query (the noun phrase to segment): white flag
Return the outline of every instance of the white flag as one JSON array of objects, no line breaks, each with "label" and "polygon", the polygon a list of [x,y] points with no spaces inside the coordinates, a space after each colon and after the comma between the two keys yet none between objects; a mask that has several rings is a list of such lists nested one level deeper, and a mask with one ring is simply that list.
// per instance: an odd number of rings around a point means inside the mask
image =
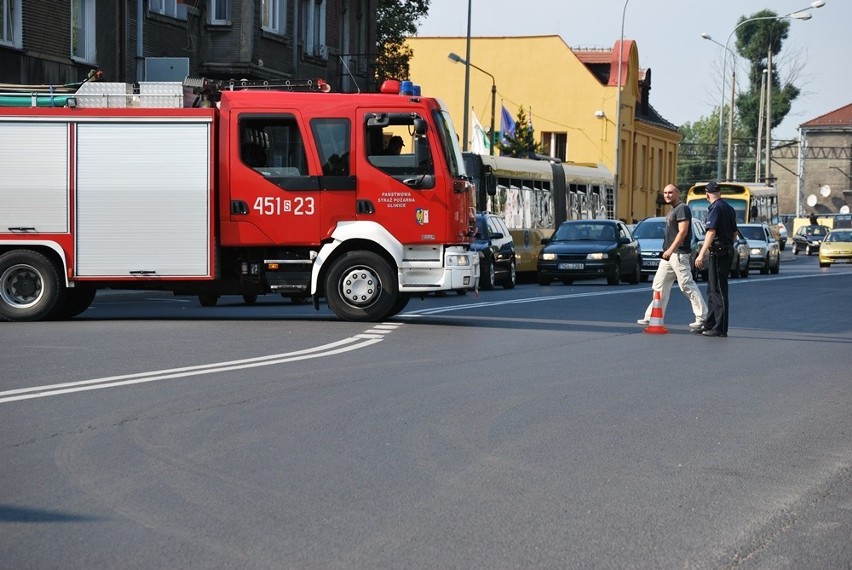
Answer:
[{"label": "white flag", "polygon": [[471,152],[482,155],[486,155],[490,154],[490,143],[489,138],[473,111],[471,111],[472,123],[473,127],[472,129]]}]

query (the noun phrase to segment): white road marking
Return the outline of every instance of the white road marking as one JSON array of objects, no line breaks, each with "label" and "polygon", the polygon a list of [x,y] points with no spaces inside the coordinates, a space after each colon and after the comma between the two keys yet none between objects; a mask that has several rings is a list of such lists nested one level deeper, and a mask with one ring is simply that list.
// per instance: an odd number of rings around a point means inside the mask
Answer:
[{"label": "white road marking", "polygon": [[[328,344],[292,352],[216,363],[98,378],[89,380],[31,387],[0,392],[0,404],[17,401],[106,388],[144,383],[259,367],[330,356],[365,348],[384,340],[387,331],[380,331],[384,334],[359,334]],[[395,328],[402,326],[396,323]]]}]

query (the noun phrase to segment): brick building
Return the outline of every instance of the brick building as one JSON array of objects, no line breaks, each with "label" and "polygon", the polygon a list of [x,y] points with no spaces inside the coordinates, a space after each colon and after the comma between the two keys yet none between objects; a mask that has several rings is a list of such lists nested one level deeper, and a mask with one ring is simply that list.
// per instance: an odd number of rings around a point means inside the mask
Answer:
[{"label": "brick building", "polygon": [[773,148],[773,175],[777,176],[777,185],[779,196],[779,210],[781,214],[816,215],[847,213],[852,206],[852,103],[802,123],[799,128],[800,134],[799,143]]},{"label": "brick building", "polygon": [[183,74],[221,79],[240,78],[267,80],[320,77],[326,79],[336,91],[374,90],[373,70],[375,61],[377,0],[0,0],[0,84],[62,84],[82,81],[94,67],[103,71],[105,81],[130,82],[161,80],[180,80]]}]

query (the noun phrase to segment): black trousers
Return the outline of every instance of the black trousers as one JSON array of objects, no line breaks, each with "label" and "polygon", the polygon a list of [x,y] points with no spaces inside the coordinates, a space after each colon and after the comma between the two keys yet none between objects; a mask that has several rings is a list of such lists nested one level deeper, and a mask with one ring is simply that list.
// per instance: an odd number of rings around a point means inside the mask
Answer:
[{"label": "black trousers", "polygon": [[728,280],[732,259],[730,254],[710,254],[708,273],[707,300],[708,304],[708,316],[704,324],[705,328],[714,330],[718,332],[727,334],[728,330],[729,301],[728,296]]}]

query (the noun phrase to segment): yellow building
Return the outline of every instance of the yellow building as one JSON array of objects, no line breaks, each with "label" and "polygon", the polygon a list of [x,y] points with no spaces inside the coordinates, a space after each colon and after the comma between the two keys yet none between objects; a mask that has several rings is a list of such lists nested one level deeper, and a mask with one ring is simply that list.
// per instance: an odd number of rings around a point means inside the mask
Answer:
[{"label": "yellow building", "polygon": [[[532,123],[537,141],[541,142],[546,154],[568,161],[605,164],[613,173],[616,159],[616,127],[618,100],[618,40],[614,49],[572,49],[558,35],[520,37],[471,37],[469,92],[470,116],[475,115],[487,131],[491,122],[492,75],[497,93],[494,122],[496,129],[500,130],[500,116],[503,105],[515,119],[521,106]],[[636,42],[625,39],[621,65],[622,74],[620,168],[615,203],[616,216],[629,222],[660,213],[661,191],[666,184],[676,180],[679,134],[677,127],[663,119],[650,104],[651,70],[640,70]],[[450,52],[466,58],[466,37],[413,37],[406,41],[414,54],[409,66],[412,81],[421,86],[423,94],[440,98],[447,104],[461,139],[463,133],[465,65],[448,59]],[[468,125],[468,140],[474,129]]]}]

